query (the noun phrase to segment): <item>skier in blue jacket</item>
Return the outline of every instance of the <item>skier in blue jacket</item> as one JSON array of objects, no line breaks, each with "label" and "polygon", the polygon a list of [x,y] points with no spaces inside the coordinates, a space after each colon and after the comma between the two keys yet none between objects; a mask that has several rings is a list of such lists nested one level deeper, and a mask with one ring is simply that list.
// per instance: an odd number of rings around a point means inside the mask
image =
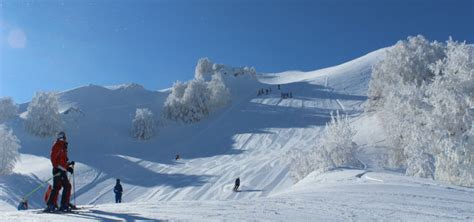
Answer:
[{"label": "skier in blue jacket", "polygon": [[120,179],[117,179],[116,182],[116,184],[114,188],[115,197],[116,203],[121,203],[122,199],[123,188],[122,187],[120,183]]}]

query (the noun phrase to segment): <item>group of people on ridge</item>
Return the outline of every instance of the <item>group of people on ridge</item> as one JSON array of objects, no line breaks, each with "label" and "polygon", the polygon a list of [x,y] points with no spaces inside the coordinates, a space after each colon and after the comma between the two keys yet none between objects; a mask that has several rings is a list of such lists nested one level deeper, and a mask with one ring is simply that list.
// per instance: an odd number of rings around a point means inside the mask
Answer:
[{"label": "group of people on ridge", "polygon": [[281,98],[285,99],[288,98],[293,98],[292,92],[288,92],[290,93],[281,93]]},{"label": "group of people on ridge", "polygon": [[271,87],[267,89],[259,89],[257,92],[257,96],[264,95],[264,94],[267,95],[270,93],[271,93]]},{"label": "group of people on ridge", "polygon": [[[259,89],[257,92],[257,96],[263,95],[267,95],[272,92],[272,90],[270,86],[268,89]],[[293,97],[292,92],[288,92],[286,93],[281,92],[281,97],[282,99],[291,98]],[[277,88],[279,90],[281,90],[281,87],[278,83]]]}]

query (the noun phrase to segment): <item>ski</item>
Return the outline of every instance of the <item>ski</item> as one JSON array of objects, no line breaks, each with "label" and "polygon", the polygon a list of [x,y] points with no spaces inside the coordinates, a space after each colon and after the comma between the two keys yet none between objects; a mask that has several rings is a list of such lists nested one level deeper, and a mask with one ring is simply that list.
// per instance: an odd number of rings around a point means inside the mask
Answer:
[{"label": "ski", "polygon": [[43,209],[41,210],[35,210],[33,211],[39,214],[44,214],[42,213],[49,214],[71,214],[69,213],[75,214],[87,212],[91,212],[88,210],[92,208],[93,207],[76,207],[75,209],[71,209],[67,211],[61,211],[57,210],[51,211],[47,211]]}]

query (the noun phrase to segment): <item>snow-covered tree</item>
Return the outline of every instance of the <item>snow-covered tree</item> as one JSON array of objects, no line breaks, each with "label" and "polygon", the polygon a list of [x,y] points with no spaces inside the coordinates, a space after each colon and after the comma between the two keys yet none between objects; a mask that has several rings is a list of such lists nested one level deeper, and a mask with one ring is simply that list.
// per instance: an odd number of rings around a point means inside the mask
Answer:
[{"label": "snow-covered tree", "polygon": [[351,167],[355,167],[359,166],[359,162],[355,156],[357,151],[357,146],[353,140],[356,132],[351,126],[349,121],[347,115],[342,116],[337,112],[335,116],[331,114],[331,121],[327,124],[324,132],[321,138],[319,150],[325,150],[334,166],[338,167],[347,166]]},{"label": "snow-covered tree", "polygon": [[372,78],[369,84],[369,89],[368,94],[370,99],[368,105],[368,109],[376,109],[384,104],[389,94],[400,90],[401,85],[408,84],[413,84],[419,88],[423,83],[431,81],[434,76],[433,72],[428,65],[435,62],[444,57],[444,49],[442,44],[435,41],[431,43],[422,36],[419,35],[415,37],[408,37],[408,41],[400,41],[386,52],[385,59],[375,65],[372,72]]},{"label": "snow-covered tree", "polygon": [[427,96],[427,102],[431,108],[423,113],[427,120],[426,128],[430,129],[426,141],[432,141],[433,151],[437,156],[435,177],[440,180],[447,181],[455,184],[469,186],[474,186],[474,136],[472,127],[474,118],[474,60],[472,47],[462,43],[455,42],[451,39],[447,42],[446,49],[446,57],[431,66],[431,68],[436,75],[432,84],[429,85]]},{"label": "snow-covered tree", "polygon": [[383,119],[385,124],[383,126],[390,144],[393,148],[391,159],[392,166],[407,168],[407,174],[428,177],[433,177],[432,162],[426,162],[434,159],[430,157],[430,147],[424,141],[419,139],[421,127],[427,124],[422,114],[427,105],[425,101],[425,96],[427,87],[433,80],[435,74],[429,65],[443,58],[445,53],[443,44],[436,42],[430,42],[422,36],[409,37],[407,41],[399,41],[397,44],[387,51],[385,59],[374,66],[372,78],[369,87],[369,97],[368,110],[379,110],[379,116]]},{"label": "snow-covered tree", "polygon": [[170,94],[166,99],[163,110],[162,115],[165,118],[186,123],[197,122],[206,117],[213,111],[230,103],[230,91],[224,82],[224,80],[221,73],[225,73],[227,68],[223,65],[213,63],[207,58],[201,58],[197,64],[194,79],[186,83],[177,82],[174,84]]},{"label": "snow-covered tree", "polygon": [[352,128],[346,114],[342,116],[337,112],[335,116],[331,114],[331,121],[327,124],[319,142],[310,152],[293,152],[289,154],[291,163],[290,170],[293,177],[297,180],[299,180],[305,177],[312,172],[315,171],[322,173],[334,168],[341,167],[352,167],[357,168],[361,167],[360,161],[355,157],[358,150],[357,144],[353,141],[356,131]]},{"label": "snow-covered tree", "polygon": [[19,157],[19,153],[18,151],[20,148],[19,141],[16,136],[12,132],[12,131],[7,129],[5,125],[0,125],[0,175],[5,175],[10,174],[15,164]]},{"label": "snow-covered tree", "polygon": [[155,135],[156,131],[156,126],[153,113],[148,109],[146,108],[138,108],[137,110],[136,108],[136,113],[134,118],[132,122],[132,133],[133,137],[142,140],[147,140],[151,138]]},{"label": "snow-covered tree", "polygon": [[254,67],[250,67],[246,66],[244,67],[236,68],[232,69],[231,73],[233,73],[233,75],[237,77],[238,76],[248,75],[249,76],[255,77],[257,73]]},{"label": "snow-covered tree", "polygon": [[249,76],[254,77],[257,73],[255,68],[246,66],[244,67],[231,67],[221,64],[214,63],[208,58],[201,58],[198,62],[195,71],[195,79],[203,79],[206,81],[210,81],[210,80],[214,74],[219,73],[225,76],[232,76],[236,77],[243,76]]},{"label": "snow-covered tree", "polygon": [[420,36],[408,38],[408,41],[400,41],[387,52],[386,58],[375,66],[373,72],[373,78],[370,84],[368,110],[375,110],[384,121],[384,126],[389,144],[393,149],[392,163],[406,168],[406,174],[416,176],[438,179],[461,185],[474,186],[474,176],[473,161],[474,157],[472,133],[474,114],[474,63],[472,46],[450,40],[445,44],[428,41]]},{"label": "snow-covered tree", "polygon": [[207,58],[201,58],[198,62],[195,71],[195,78],[185,83],[176,82],[173,86],[172,91],[165,101],[164,108],[162,114],[163,117],[168,119],[187,123],[196,122],[206,117],[215,110],[229,104],[231,100],[230,90],[227,86],[224,80],[224,75],[229,77],[243,75],[255,76],[256,72],[254,68],[246,67],[240,68],[228,67],[224,65],[214,63]]},{"label": "snow-covered tree", "polygon": [[206,82],[202,79],[194,79],[185,84],[178,82],[174,84],[171,94],[168,96],[164,106],[163,115],[166,118],[177,121],[181,121],[187,123],[196,122],[204,118],[209,115],[211,107],[210,106],[210,93]]},{"label": "snow-covered tree", "polygon": [[182,101],[183,99],[184,93],[186,89],[187,85],[178,81],[176,82],[175,82],[172,88],[171,92],[168,96],[165,102],[162,114],[164,118],[165,118],[177,121],[183,119],[184,119],[184,110],[183,112],[184,106]]},{"label": "snow-covered tree", "polygon": [[[319,159],[320,158],[315,158],[312,156],[316,153],[309,151],[294,150],[289,152],[285,155],[287,161],[288,161],[290,168],[290,174],[294,179],[295,181],[299,181],[301,180],[311,173],[319,169],[317,168],[319,167],[315,161]],[[328,167],[322,167],[325,168],[330,168]],[[323,162],[318,162],[318,163],[322,163]]]},{"label": "snow-covered tree", "polygon": [[213,75],[211,80],[208,84],[208,88],[210,92],[210,105],[211,109],[216,109],[226,105],[231,102],[230,101],[230,97],[231,97],[230,91],[226,86],[223,81],[221,73],[217,73]]},{"label": "snow-covered tree", "polygon": [[214,65],[210,59],[206,57],[207,58],[203,58],[199,59],[195,69],[195,79],[201,79],[208,80],[215,70],[213,68],[218,68],[217,64],[215,67],[214,66]]},{"label": "snow-covered tree", "polygon": [[8,120],[16,116],[18,112],[18,107],[13,101],[10,97],[2,97],[4,98],[0,98],[0,123]]},{"label": "snow-covered tree", "polygon": [[183,100],[185,116],[184,122],[196,122],[208,116],[210,112],[210,93],[208,87],[207,89],[207,84],[204,80],[200,79],[194,79],[188,83],[187,87],[183,96]]},{"label": "snow-covered tree", "polygon": [[433,178],[434,174],[433,164],[434,164],[431,152],[431,148],[427,142],[423,139],[424,135],[422,133],[426,124],[426,119],[422,116],[423,108],[427,105],[423,102],[424,98],[423,91],[419,90],[415,84],[405,84],[401,83],[398,88],[398,91],[394,91],[388,94],[386,98],[387,100],[384,104],[378,115],[384,122],[383,127],[386,133],[388,143],[391,145],[391,154],[388,166],[394,168],[406,168],[406,174],[412,176],[416,176]]},{"label": "snow-covered tree", "polygon": [[35,96],[30,103],[27,109],[28,113],[25,122],[26,129],[33,135],[41,137],[45,137],[55,135],[61,128],[62,123],[61,118],[59,111],[59,105],[58,98],[57,94],[53,93],[41,92],[37,92]]}]

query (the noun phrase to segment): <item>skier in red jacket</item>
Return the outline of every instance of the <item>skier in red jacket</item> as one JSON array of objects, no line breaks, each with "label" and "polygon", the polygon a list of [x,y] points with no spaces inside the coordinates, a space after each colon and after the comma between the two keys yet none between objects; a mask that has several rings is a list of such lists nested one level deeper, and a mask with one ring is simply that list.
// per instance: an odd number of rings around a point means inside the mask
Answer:
[{"label": "skier in red jacket", "polygon": [[47,206],[46,211],[52,212],[56,208],[55,204],[55,200],[57,200],[60,188],[63,188],[61,199],[61,205],[58,211],[69,211],[71,207],[69,203],[70,201],[71,189],[71,185],[69,181],[67,176],[67,172],[73,173],[73,169],[70,165],[74,165],[74,161],[68,163],[67,148],[68,144],[66,140],[66,135],[64,132],[60,132],[55,143],[52,148],[51,155],[51,160],[53,168],[52,172],[54,177],[53,182],[53,188],[47,202]]}]

